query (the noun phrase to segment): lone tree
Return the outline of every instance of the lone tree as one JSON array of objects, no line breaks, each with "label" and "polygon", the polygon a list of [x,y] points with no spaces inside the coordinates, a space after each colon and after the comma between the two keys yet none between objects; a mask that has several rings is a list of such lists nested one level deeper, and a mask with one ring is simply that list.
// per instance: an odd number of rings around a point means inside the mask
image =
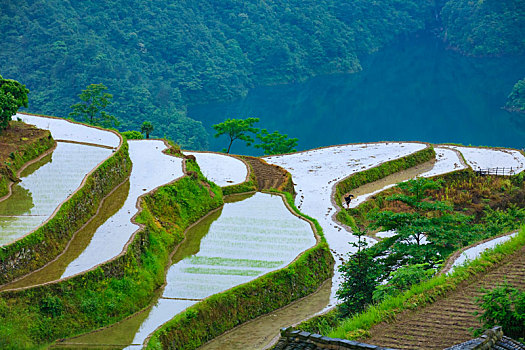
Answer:
[{"label": "lone tree", "polygon": [[79,117],[89,124],[107,127],[118,126],[118,121],[116,117],[107,113],[104,109],[112,103],[113,95],[106,92],[107,88],[104,84],[90,84],[78,95],[81,101],[78,103],[71,106],[73,112],[69,113],[69,116],[74,117]]},{"label": "lone tree", "polygon": [[246,119],[228,119],[221,123],[213,125],[213,127],[216,132],[215,136],[216,138],[222,135],[227,135],[230,141],[226,153],[229,153],[233,142],[238,139],[245,141],[249,147],[254,140],[248,133],[256,133],[260,130],[252,126],[259,121],[259,118],[250,117]]},{"label": "lone tree", "polygon": [[149,139],[149,136],[152,131],[153,133],[154,127],[152,123],[148,121],[144,121],[141,127],[141,132],[146,134],[146,139]]},{"label": "lone tree", "polygon": [[349,257],[348,261],[339,267],[343,280],[340,287],[336,293],[337,298],[342,301],[339,311],[344,317],[361,311],[372,301],[374,288],[377,286],[378,282],[379,273],[377,265],[370,251],[366,249],[367,243],[363,237],[368,232],[357,230],[353,234],[358,237],[358,243],[352,242],[351,245],[357,248],[357,252]]},{"label": "lone tree", "polygon": [[263,149],[265,155],[283,154],[286,153],[296,152],[295,146],[296,147],[299,139],[295,138],[288,138],[288,135],[284,134],[284,135],[276,131],[270,134],[265,128],[258,135],[257,133],[257,137],[261,142],[261,144],[254,145],[255,148]]},{"label": "lone tree", "polygon": [[9,79],[4,79],[0,74],[0,133],[8,127],[11,120],[12,116],[16,114],[19,108],[23,106],[27,108],[28,100],[27,95],[29,91],[25,86],[17,81]]}]

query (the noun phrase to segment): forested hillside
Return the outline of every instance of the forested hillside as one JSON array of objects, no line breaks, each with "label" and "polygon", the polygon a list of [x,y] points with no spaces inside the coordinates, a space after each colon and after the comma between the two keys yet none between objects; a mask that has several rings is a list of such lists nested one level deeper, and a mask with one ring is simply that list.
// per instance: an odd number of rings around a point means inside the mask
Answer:
[{"label": "forested hillside", "polygon": [[506,103],[505,107],[508,111],[513,112],[525,113],[525,78],[517,82],[514,86],[512,90],[507,99],[507,103]]},{"label": "forested hillside", "polygon": [[424,28],[427,18],[432,18],[432,1],[404,0],[388,0],[373,4],[365,0],[344,3],[331,0],[301,1],[296,0],[274,1],[207,0],[190,2],[123,0],[104,1],[8,0],[0,2],[0,31],[1,35],[0,66],[5,77],[14,78],[26,84],[31,91],[30,111],[66,116],[80,91],[91,83],[104,83],[115,97],[112,111],[122,122],[121,129],[137,128],[147,118],[159,126],[154,133],[161,136],[165,134],[186,146],[206,148],[206,138],[201,124],[187,119],[183,112],[186,104],[228,99],[242,95],[255,85],[280,83],[304,79],[316,74],[334,72],[352,72],[360,69],[358,56],[376,50],[399,34],[410,33]]},{"label": "forested hillside", "polygon": [[[167,1],[113,0],[104,1],[56,0],[5,0],[0,2],[0,72],[4,77],[18,80],[30,88],[29,107],[30,112],[67,116],[73,103],[79,102],[77,96],[88,84],[103,83],[114,96],[114,103],[109,112],[121,120],[120,130],[138,129],[145,119],[156,124],[154,136],[168,136],[184,146],[203,150],[207,145],[207,136],[202,124],[186,117],[185,110],[187,105],[230,99],[244,95],[253,86],[299,81],[318,74],[337,72],[353,72],[360,69],[359,57],[378,50],[400,35],[407,35],[429,27],[439,28],[441,5],[432,0],[384,0],[373,2],[362,0],[345,1],[323,0],[246,1],[236,0]],[[495,0],[480,2],[472,6],[464,0],[450,0],[443,10],[447,37],[451,44],[468,52],[471,48],[462,46],[458,33],[464,27],[473,34],[479,31],[477,24],[489,17],[466,16],[464,6],[479,7],[491,12]],[[504,0],[510,4],[493,18],[506,34],[517,25],[523,31],[522,7],[507,20],[506,15],[524,0]],[[504,41],[502,45],[523,46],[523,35],[513,32],[517,38]],[[496,52],[487,46],[476,45],[473,54],[485,49],[490,54]],[[498,52],[525,51],[519,47],[515,50],[502,49]],[[499,39],[501,30],[493,30]]]},{"label": "forested hillside", "polygon": [[443,36],[449,44],[464,53],[473,55],[525,54],[525,0],[482,0],[478,1],[466,0],[450,0],[443,6],[442,13],[443,25],[445,30]]}]

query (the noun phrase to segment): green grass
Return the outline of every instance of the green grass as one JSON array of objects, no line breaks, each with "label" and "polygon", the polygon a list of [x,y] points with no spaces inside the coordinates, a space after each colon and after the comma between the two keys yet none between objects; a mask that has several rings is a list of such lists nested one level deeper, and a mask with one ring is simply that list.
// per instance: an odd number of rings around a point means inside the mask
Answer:
[{"label": "green grass", "polygon": [[199,173],[197,178],[186,176],[169,185],[163,186],[152,194],[143,197],[141,204],[143,209],[136,220],[146,226],[136,234],[125,254],[100,266],[96,269],[66,280],[18,291],[4,292],[0,293],[0,349],[15,349],[38,348],[55,340],[87,332],[119,321],[146,306],[153,300],[156,290],[164,283],[165,271],[172,250],[183,238],[183,233],[186,228],[205,214],[222,204],[222,196],[220,188],[213,184],[208,183],[200,173],[196,164],[188,162],[187,169]]},{"label": "green grass", "polygon": [[408,309],[417,309],[433,302],[437,299],[444,296],[449,292],[456,289],[459,284],[467,280],[475,278],[477,274],[482,274],[500,262],[506,257],[514,253],[525,245],[525,227],[522,227],[518,235],[507,242],[483,253],[480,257],[470,262],[466,266],[457,267],[452,274],[448,275],[442,274],[422,283],[412,286],[411,289],[400,295],[389,298],[378,304],[369,306],[366,311],[344,320],[336,327],[326,332],[325,335],[336,338],[351,339],[353,334],[361,336],[367,332],[372,326],[382,322],[387,322],[393,320],[396,314]]}]

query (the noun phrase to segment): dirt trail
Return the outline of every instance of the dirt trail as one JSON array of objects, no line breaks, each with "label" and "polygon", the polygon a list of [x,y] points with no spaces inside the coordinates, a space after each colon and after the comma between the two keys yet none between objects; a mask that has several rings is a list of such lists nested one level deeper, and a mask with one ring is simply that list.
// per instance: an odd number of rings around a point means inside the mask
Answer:
[{"label": "dirt trail", "polygon": [[521,289],[525,289],[525,246],[516,253],[508,258],[497,267],[482,275],[477,276],[474,280],[464,284],[445,298],[419,310],[406,312],[397,317],[397,321],[393,323],[380,323],[371,329],[372,338],[362,339],[367,343],[400,349],[442,349],[472,339],[472,334],[468,331],[469,327],[477,328],[480,324],[472,313],[480,310],[474,302],[475,297],[481,295],[480,289],[481,287],[490,289],[506,280],[508,283]]},{"label": "dirt trail", "polygon": [[257,179],[259,191],[266,190],[273,188],[278,189],[285,184],[286,178],[286,171],[278,166],[268,164],[263,160],[259,158],[246,156],[244,160],[250,164],[255,175]]}]

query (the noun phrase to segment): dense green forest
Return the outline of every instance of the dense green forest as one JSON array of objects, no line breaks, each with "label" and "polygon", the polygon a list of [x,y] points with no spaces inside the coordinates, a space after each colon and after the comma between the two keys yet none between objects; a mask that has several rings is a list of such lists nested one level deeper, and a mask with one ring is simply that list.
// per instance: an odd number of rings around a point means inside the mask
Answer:
[{"label": "dense green forest", "polygon": [[487,55],[520,54],[525,53],[525,0],[481,0],[477,1],[467,0],[450,0],[444,6],[441,13],[445,30],[443,36],[451,46],[466,54],[483,56]]},{"label": "dense green forest", "polygon": [[507,102],[504,108],[511,112],[516,112],[525,113],[525,78],[518,81],[514,86],[512,90],[507,99]]},{"label": "dense green forest", "polygon": [[[78,101],[78,94],[90,83],[104,83],[115,99],[108,112],[120,119],[120,130],[138,129],[145,119],[155,124],[154,136],[168,136],[185,147],[203,149],[207,148],[207,135],[201,123],[187,118],[185,111],[188,105],[235,98],[244,95],[254,86],[299,81],[318,74],[338,72],[353,72],[361,69],[359,58],[377,50],[401,35],[408,35],[424,29],[438,30],[442,4],[429,0],[385,0],[373,2],[362,0],[337,2],[332,0],[302,1],[293,0],[277,1],[204,0],[199,2],[167,1],[112,0],[103,2],[71,0],[5,0],[0,3],[0,67],[2,76],[20,81],[30,89],[29,111],[64,116],[70,112],[70,106]],[[464,27],[474,32],[487,16],[479,12],[465,17],[464,0],[450,0],[443,10],[446,37],[452,45],[461,47],[457,17],[472,24]],[[523,52],[523,6],[508,19],[498,11],[495,33],[503,46],[511,45],[511,49],[501,48],[500,52]],[[481,7],[490,13],[501,2],[485,1]],[[516,1],[505,1],[504,14],[520,4]],[[489,55],[495,52],[488,46],[483,46]],[[520,30],[509,33],[507,29],[516,27]],[[507,40],[501,39],[502,34],[512,36]]]}]

